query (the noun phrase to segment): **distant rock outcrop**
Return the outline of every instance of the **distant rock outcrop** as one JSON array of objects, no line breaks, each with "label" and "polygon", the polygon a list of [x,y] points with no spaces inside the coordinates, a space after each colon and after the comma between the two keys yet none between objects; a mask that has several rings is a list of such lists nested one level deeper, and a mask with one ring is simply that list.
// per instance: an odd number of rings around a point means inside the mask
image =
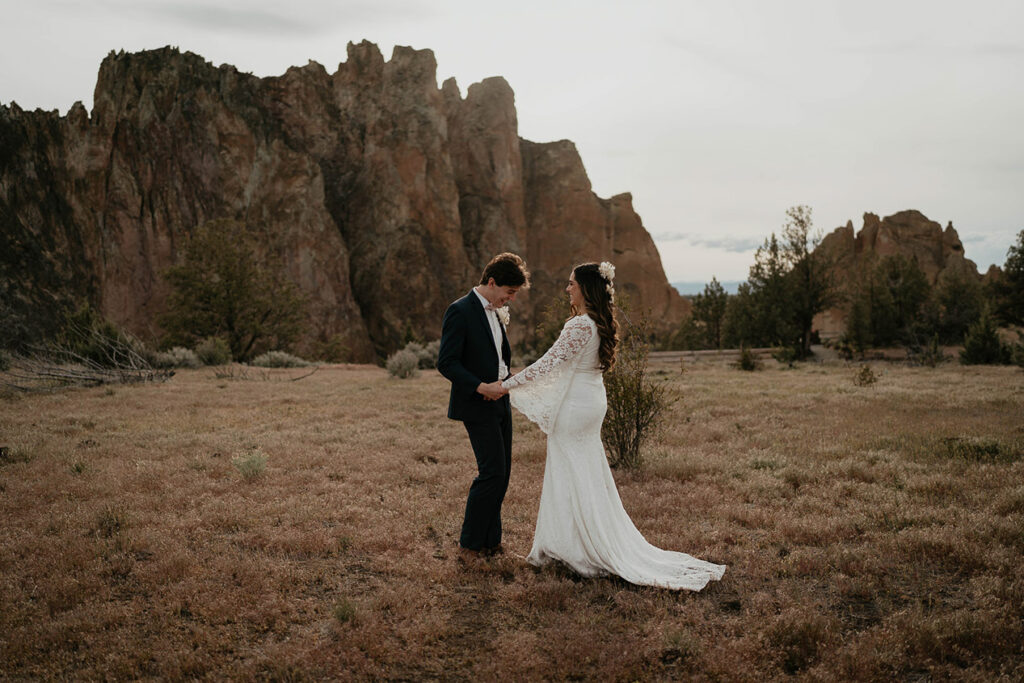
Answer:
[{"label": "distant rock outcrop", "polygon": [[78,103],[66,115],[0,106],[0,300],[8,316],[45,318],[71,300],[89,300],[112,320],[143,336],[155,336],[168,292],[161,274],[176,258],[191,229],[217,217],[238,219],[272,234],[292,278],[310,301],[310,334],[302,341],[306,349],[330,340],[344,344],[353,360],[369,360],[399,346],[407,330],[436,338],[445,305],[469,289],[492,254],[510,249],[525,257],[534,274],[537,287],[515,305],[513,337],[525,337],[576,261],[610,259],[618,266],[618,284],[638,310],[651,310],[667,324],[681,320],[689,305],[668,285],[658,253],[626,194],[605,200],[595,196],[573,143],[536,144],[518,138],[513,91],[501,77],[471,85],[464,100],[452,79],[438,89],[433,52],[397,47],[387,63],[374,44],[348,45],[348,58],[333,75],[314,62],[278,77],[259,78],[172,48],[107,56],[101,66],[91,115]]},{"label": "distant rock outcrop", "polygon": [[[818,248],[835,260],[834,273],[843,292],[849,292],[861,267],[885,256],[901,255],[916,261],[933,286],[940,275],[947,270],[966,273],[980,279],[976,264],[965,257],[963,245],[951,222],[945,229],[916,210],[905,210],[882,219],[872,213],[864,213],[862,229],[855,234],[852,221],[825,236]],[[823,337],[837,337],[845,330],[846,307],[838,306],[820,314],[815,318],[815,327]]]}]

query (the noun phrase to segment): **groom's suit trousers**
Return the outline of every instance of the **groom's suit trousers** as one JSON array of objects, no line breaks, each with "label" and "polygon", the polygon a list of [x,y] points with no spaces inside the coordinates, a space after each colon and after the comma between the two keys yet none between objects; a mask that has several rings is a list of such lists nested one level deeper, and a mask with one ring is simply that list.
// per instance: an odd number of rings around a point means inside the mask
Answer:
[{"label": "groom's suit trousers", "polygon": [[478,474],[470,487],[460,539],[460,546],[474,550],[492,548],[500,545],[502,532],[500,511],[509,484],[511,463],[512,425],[509,398],[500,399],[504,409],[479,420],[468,420],[464,422],[477,462]]}]

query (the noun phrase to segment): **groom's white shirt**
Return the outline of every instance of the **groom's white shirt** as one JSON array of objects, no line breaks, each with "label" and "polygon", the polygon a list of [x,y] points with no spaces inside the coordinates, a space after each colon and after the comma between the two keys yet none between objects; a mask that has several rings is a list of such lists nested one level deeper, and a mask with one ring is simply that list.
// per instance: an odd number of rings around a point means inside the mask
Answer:
[{"label": "groom's white shirt", "polygon": [[502,352],[502,335],[499,321],[495,310],[491,308],[491,303],[473,287],[473,291],[482,304],[490,326],[497,353],[498,361],[498,380],[501,381],[508,375],[508,369],[503,359]]}]

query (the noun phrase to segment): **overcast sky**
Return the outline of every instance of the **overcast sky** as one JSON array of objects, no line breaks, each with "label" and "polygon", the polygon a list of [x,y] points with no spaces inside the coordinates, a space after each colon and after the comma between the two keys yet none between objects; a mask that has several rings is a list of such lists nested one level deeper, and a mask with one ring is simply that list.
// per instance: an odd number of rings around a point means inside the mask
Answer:
[{"label": "overcast sky", "polygon": [[432,49],[438,62],[438,83],[453,75],[462,89],[488,76],[503,75],[515,91],[520,136],[535,141],[574,140],[596,191],[602,198],[627,191],[658,247],[671,281],[745,280],[756,247],[783,223],[787,206],[810,204],[817,228],[827,232],[851,219],[858,230],[865,211],[883,216],[914,207],[944,226],[952,220],[970,257],[983,269],[1002,262],[1024,223],[1024,6],[1019,0],[930,1],[744,0],[632,0],[628,2],[421,0],[0,0],[0,102],[64,112],[78,99],[90,108],[99,63],[112,50],[136,51],[172,45],[261,76],[280,75],[290,66],[317,60],[332,73],[346,58],[346,43],[367,39],[379,45],[387,60],[395,44]]}]

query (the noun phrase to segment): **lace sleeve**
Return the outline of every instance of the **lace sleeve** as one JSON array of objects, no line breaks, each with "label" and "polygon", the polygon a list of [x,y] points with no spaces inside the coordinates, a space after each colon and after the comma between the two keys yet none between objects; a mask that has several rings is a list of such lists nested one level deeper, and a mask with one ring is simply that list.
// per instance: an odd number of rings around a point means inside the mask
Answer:
[{"label": "lace sleeve", "polygon": [[510,389],[509,398],[513,407],[539,426],[548,435],[554,430],[564,398],[583,356],[582,351],[595,332],[593,324],[587,317],[579,316],[566,323],[557,341],[542,358],[521,372],[503,382],[503,386]]},{"label": "lace sleeve", "polygon": [[583,349],[594,333],[593,327],[585,317],[579,316],[567,321],[559,337],[549,350],[537,361],[522,371],[504,381],[503,386],[509,389],[551,374],[562,364],[576,357]]}]

